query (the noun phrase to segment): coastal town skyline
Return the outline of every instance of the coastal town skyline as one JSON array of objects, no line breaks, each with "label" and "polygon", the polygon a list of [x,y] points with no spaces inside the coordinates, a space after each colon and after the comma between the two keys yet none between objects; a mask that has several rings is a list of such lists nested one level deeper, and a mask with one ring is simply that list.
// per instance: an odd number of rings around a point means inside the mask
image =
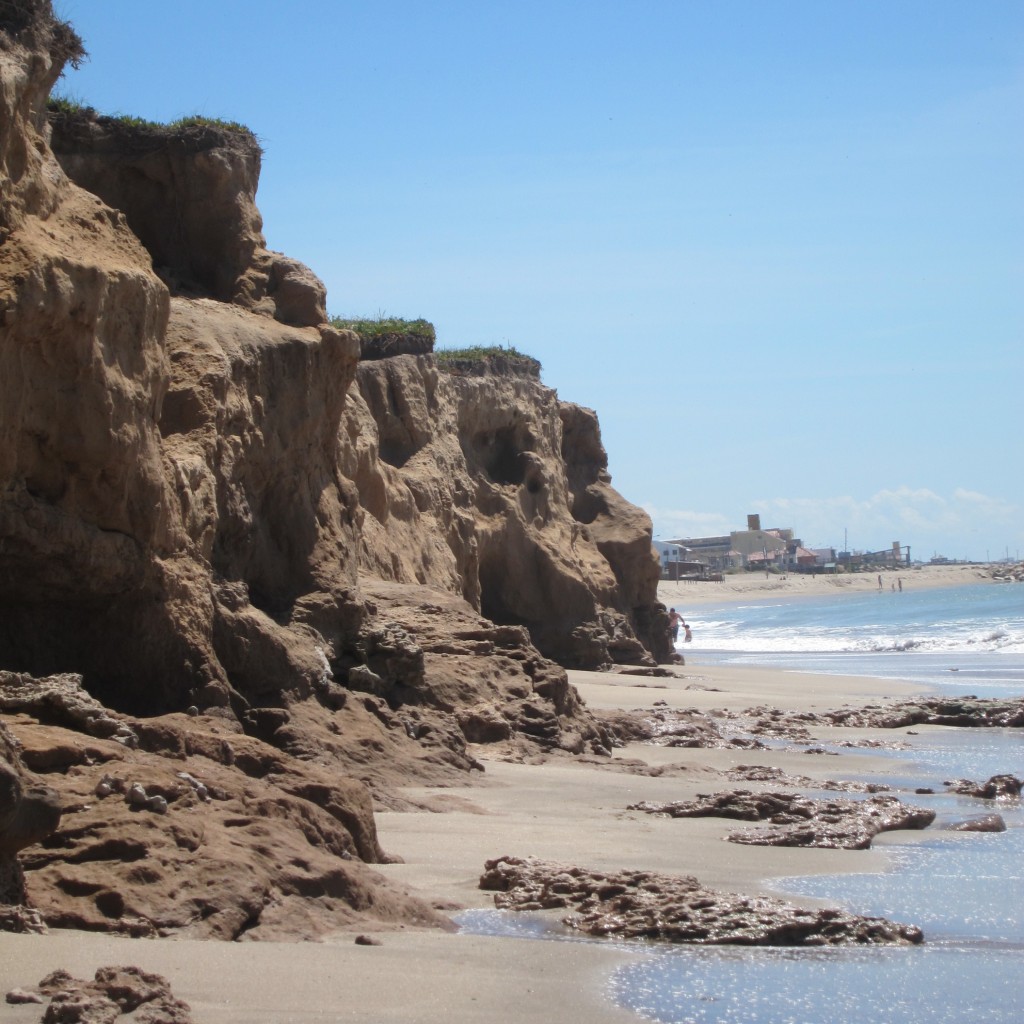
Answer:
[{"label": "coastal town skyline", "polygon": [[721,533],[756,507],[767,521],[799,522],[807,544],[866,546],[911,536],[919,555],[992,561],[1024,549],[1024,484],[1014,470],[1024,459],[1018,391],[1024,365],[1024,204],[1018,184],[1024,153],[1024,8],[1007,0],[824,5],[808,2],[650,3],[637,7],[526,2],[507,10],[468,5],[309,3],[281,18],[279,6],[255,0],[240,18],[234,5],[64,1],[56,6],[81,34],[92,59],[66,75],[57,90],[100,110],[162,121],[196,113],[249,124],[265,147],[258,200],[269,245],[305,262],[325,281],[332,315],[425,317],[436,325],[439,346],[512,345],[542,361],[544,381],[564,399],[597,409],[616,489],[648,511],[660,538]]}]

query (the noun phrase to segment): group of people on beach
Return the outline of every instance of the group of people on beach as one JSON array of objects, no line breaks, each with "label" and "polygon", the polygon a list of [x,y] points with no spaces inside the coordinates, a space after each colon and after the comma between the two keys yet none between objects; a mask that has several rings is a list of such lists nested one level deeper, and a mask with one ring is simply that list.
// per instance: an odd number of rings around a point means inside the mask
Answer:
[{"label": "group of people on beach", "polygon": [[692,642],[692,634],[691,627],[687,624],[682,616],[677,612],[675,608],[671,608],[669,612],[669,629],[673,645],[678,642],[678,635],[681,627],[684,632],[684,642]]}]

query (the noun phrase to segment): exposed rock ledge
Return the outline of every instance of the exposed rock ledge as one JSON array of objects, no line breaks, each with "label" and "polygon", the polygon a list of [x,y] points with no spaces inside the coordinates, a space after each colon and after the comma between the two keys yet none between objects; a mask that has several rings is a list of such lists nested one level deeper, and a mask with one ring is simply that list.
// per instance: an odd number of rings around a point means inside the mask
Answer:
[{"label": "exposed rock ledge", "polygon": [[[307,939],[371,921],[380,929],[403,924],[448,928],[447,918],[386,882],[367,865],[388,860],[377,840],[369,789],[337,771],[328,740],[317,757],[291,755],[247,734],[225,716],[177,714],[139,719],[109,711],[83,691],[76,676],[35,679],[0,672],[0,741],[7,737],[0,761],[12,762],[28,794],[33,772],[53,787],[44,809],[59,800],[60,829],[53,814],[37,815],[22,847],[23,891],[8,893],[10,904],[27,904],[38,924],[134,936],[288,940]],[[440,750],[411,741],[401,723],[389,724],[386,706],[378,698],[364,697],[359,708],[333,717],[336,728],[351,743],[353,759],[369,749],[392,756],[397,770],[412,773],[412,749],[430,761]]]},{"label": "exposed rock ledge", "polygon": [[1024,701],[1020,698],[980,698],[973,696],[956,697],[924,697],[894,702],[884,705],[871,704],[853,708],[844,708],[819,714],[804,712],[794,714],[766,708],[755,708],[745,711],[745,716],[760,720],[771,719],[784,736],[786,728],[800,730],[813,725],[865,728],[901,729],[917,725],[941,725],[962,728],[1024,728]]},{"label": "exposed rock ledge", "polygon": [[657,803],[646,801],[632,805],[628,808],[671,817],[720,817],[751,821],[767,821],[777,827],[769,829],[754,829],[731,833],[727,837],[728,841],[750,845],[844,849],[867,849],[875,835],[888,831],[924,829],[936,819],[935,811],[904,805],[898,798],[890,796],[873,796],[863,800],[839,799],[817,800],[790,793],[738,790],[688,801]]},{"label": "exposed rock ledge", "polygon": [[502,910],[572,910],[562,920],[568,927],[593,935],[711,945],[813,946],[863,944],[914,944],[922,942],[921,929],[880,918],[859,917],[837,909],[804,909],[770,897],[749,897],[703,889],[695,878],[638,871],[600,872],[544,861],[505,856],[486,862],[479,888],[496,892],[494,904]]}]

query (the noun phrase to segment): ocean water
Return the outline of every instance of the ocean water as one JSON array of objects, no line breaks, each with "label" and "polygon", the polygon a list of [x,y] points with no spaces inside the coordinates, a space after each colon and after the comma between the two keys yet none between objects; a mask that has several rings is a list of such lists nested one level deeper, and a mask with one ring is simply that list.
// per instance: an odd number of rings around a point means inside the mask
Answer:
[{"label": "ocean water", "polygon": [[920,684],[922,692],[951,692],[990,696],[1024,694],[1024,585],[981,584],[915,591],[911,572],[907,575],[903,592],[882,591],[832,594],[820,597],[766,598],[735,604],[701,603],[679,609],[692,627],[693,641],[676,647],[695,662],[771,666],[806,672],[901,679]]},{"label": "ocean water", "polygon": [[[882,873],[775,880],[779,893],[820,897],[855,912],[915,923],[925,931],[923,947],[849,950],[666,949],[618,971],[612,982],[613,999],[647,1019],[670,1024],[947,1024],[1000,1024],[1024,1020],[1024,812],[1019,801],[990,802],[944,793],[943,782],[954,777],[982,780],[1005,771],[1024,778],[1024,737],[1019,730],[947,730],[911,737],[912,750],[893,753],[889,784],[902,788],[932,787],[936,795],[903,794],[906,800],[936,809],[936,824],[922,833],[881,836],[874,843],[886,850],[888,866]],[[920,685],[920,692],[1008,697],[1024,695],[1024,586],[986,584],[916,591],[909,573],[902,592],[884,591],[787,600],[765,599],[734,605],[709,603],[680,609],[693,629],[693,643],[679,646],[692,662],[772,666],[796,671],[901,679]],[[1008,824],[1005,833],[956,833],[942,830],[944,824],[996,810]]]},{"label": "ocean water", "polygon": [[[951,730],[917,749],[888,781],[893,784],[934,787],[936,795],[903,794],[907,801],[937,810],[936,824],[925,832],[877,837],[874,845],[885,849],[888,865],[885,872],[773,880],[779,894],[814,896],[854,912],[918,924],[925,931],[925,945],[909,948],[827,949],[666,948],[619,970],[611,981],[611,998],[649,1020],[672,1024],[944,1024],[1007,1024],[1024,1020],[1024,814],[1019,801],[985,801],[942,793],[942,781],[953,775],[980,778],[1005,770],[1024,776],[1024,738],[1015,730],[979,730],[980,752],[963,737],[970,730]],[[944,832],[943,824],[994,811],[1002,815],[1008,827],[1004,833]],[[893,753],[894,766],[909,755]]]},{"label": "ocean water", "polygon": [[[920,925],[927,941],[921,947],[853,949],[654,948],[617,971],[609,983],[609,997],[648,1020],[671,1024],[1006,1024],[1024,1021],[1024,812],[1019,801],[990,802],[944,793],[943,781],[954,778],[984,779],[1005,771],[1024,778],[1024,737],[1021,730],[945,730],[902,737],[913,749],[888,753],[872,749],[871,757],[890,756],[894,767],[884,781],[901,788],[932,787],[935,795],[902,794],[907,801],[935,808],[937,823],[922,833],[888,834],[874,841],[886,851],[887,869],[881,873],[773,880],[778,893],[821,897],[856,913],[884,916]],[[1009,697],[1024,696],[1024,586],[985,584],[916,592],[909,572],[902,592],[863,593],[679,607],[693,629],[693,643],[679,646],[692,664],[768,665],[797,671],[901,679],[917,684],[921,692]],[[461,923],[466,930],[546,938],[569,938],[544,924],[490,912],[474,912]],[[1008,827],[1004,833],[957,833],[942,830],[945,823],[993,811],[1001,813]]]}]

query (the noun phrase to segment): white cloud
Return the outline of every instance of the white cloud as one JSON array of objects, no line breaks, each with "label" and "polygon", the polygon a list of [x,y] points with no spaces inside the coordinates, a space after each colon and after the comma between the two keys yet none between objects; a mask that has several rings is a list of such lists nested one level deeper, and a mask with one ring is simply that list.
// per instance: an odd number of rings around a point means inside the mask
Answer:
[{"label": "white cloud", "polygon": [[693,510],[682,510],[662,508],[647,504],[642,507],[651,517],[654,524],[655,538],[662,539],[725,535],[737,528],[728,515],[718,512],[701,512]]}]

